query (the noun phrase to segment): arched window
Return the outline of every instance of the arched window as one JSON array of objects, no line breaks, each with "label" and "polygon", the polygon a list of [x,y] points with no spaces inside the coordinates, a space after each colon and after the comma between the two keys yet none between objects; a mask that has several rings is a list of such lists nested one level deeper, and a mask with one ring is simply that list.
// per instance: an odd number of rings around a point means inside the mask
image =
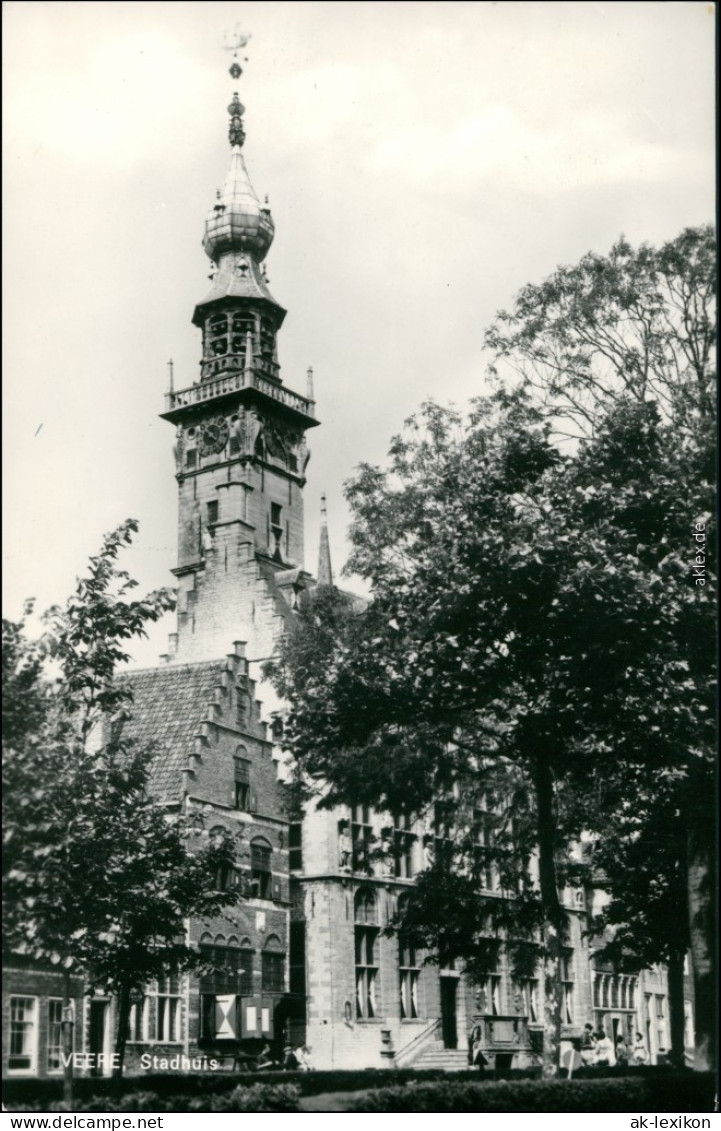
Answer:
[{"label": "arched window", "polygon": [[270,935],[267,941],[262,954],[262,991],[272,993],[283,993],[285,989],[285,955],[280,938],[275,935]]},{"label": "arched window", "polygon": [[[420,1016],[419,1007],[419,991],[420,967],[414,943],[401,931],[398,936],[398,953],[400,996],[400,1010],[402,1019],[412,1019]],[[408,900],[408,896],[400,896],[398,903],[398,910],[401,915]]]},{"label": "arched window", "polygon": [[378,970],[378,934],[379,936],[377,905],[374,892],[369,888],[360,888],[356,894],[354,904],[354,917],[356,992],[356,1014],[358,1018],[374,1018],[377,1014],[376,986]]}]

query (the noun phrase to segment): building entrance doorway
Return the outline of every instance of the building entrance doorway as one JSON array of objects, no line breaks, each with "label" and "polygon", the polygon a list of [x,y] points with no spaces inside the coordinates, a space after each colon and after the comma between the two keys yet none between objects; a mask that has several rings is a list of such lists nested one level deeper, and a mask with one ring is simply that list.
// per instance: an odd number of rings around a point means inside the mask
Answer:
[{"label": "building entrance doorway", "polygon": [[456,1049],[458,1044],[457,1019],[457,1001],[458,979],[453,977],[442,977],[440,979],[441,1013],[441,1021],[443,1044],[446,1049]]}]

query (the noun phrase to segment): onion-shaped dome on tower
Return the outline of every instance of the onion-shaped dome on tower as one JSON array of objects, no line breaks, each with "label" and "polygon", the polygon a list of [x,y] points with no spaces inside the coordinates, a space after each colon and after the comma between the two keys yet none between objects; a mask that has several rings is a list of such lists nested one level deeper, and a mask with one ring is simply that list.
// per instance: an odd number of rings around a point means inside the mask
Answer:
[{"label": "onion-shaped dome on tower", "polygon": [[250,181],[241,150],[245,135],[242,122],[243,107],[236,92],[228,109],[230,119],[229,137],[231,144],[231,157],[230,166],[224,184],[206,218],[203,247],[210,259],[217,263],[225,252],[242,252],[261,262],[270,248],[274,235],[274,224],[267,204],[261,205]]}]

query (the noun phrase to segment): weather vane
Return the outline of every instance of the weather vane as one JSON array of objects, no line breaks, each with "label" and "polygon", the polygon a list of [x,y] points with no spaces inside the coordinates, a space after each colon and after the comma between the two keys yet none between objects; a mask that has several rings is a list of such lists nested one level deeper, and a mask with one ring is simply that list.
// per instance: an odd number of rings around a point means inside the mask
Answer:
[{"label": "weather vane", "polygon": [[[229,70],[231,76],[235,81],[242,75],[242,68],[238,61],[238,52],[246,47],[250,37],[251,36],[242,34],[239,29],[240,24],[236,24],[232,33],[224,32],[223,40],[221,45],[223,50],[233,52],[233,61]],[[243,61],[247,63],[247,57],[243,57]]]}]

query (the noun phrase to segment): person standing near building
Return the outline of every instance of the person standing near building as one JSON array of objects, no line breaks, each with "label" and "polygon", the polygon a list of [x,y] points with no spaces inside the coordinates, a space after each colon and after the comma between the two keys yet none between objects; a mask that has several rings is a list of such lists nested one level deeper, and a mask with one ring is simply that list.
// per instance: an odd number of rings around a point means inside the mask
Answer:
[{"label": "person standing near building", "polygon": [[595,1062],[597,1066],[611,1066],[615,1065],[615,1055],[613,1042],[609,1036],[607,1036],[604,1030],[597,1031],[596,1058]]},{"label": "person standing near building", "polygon": [[596,1063],[596,1049],[597,1039],[591,1023],[586,1023],[581,1041],[581,1049],[580,1054],[584,1066],[590,1067]]},{"label": "person standing near building", "polygon": [[623,1036],[619,1035],[616,1040],[615,1051],[615,1057],[617,1066],[622,1067],[628,1066],[629,1060],[629,1049]]},{"label": "person standing near building", "polygon": [[648,1064],[648,1055],[642,1033],[637,1031],[633,1051],[633,1062],[636,1066],[640,1066]]}]

